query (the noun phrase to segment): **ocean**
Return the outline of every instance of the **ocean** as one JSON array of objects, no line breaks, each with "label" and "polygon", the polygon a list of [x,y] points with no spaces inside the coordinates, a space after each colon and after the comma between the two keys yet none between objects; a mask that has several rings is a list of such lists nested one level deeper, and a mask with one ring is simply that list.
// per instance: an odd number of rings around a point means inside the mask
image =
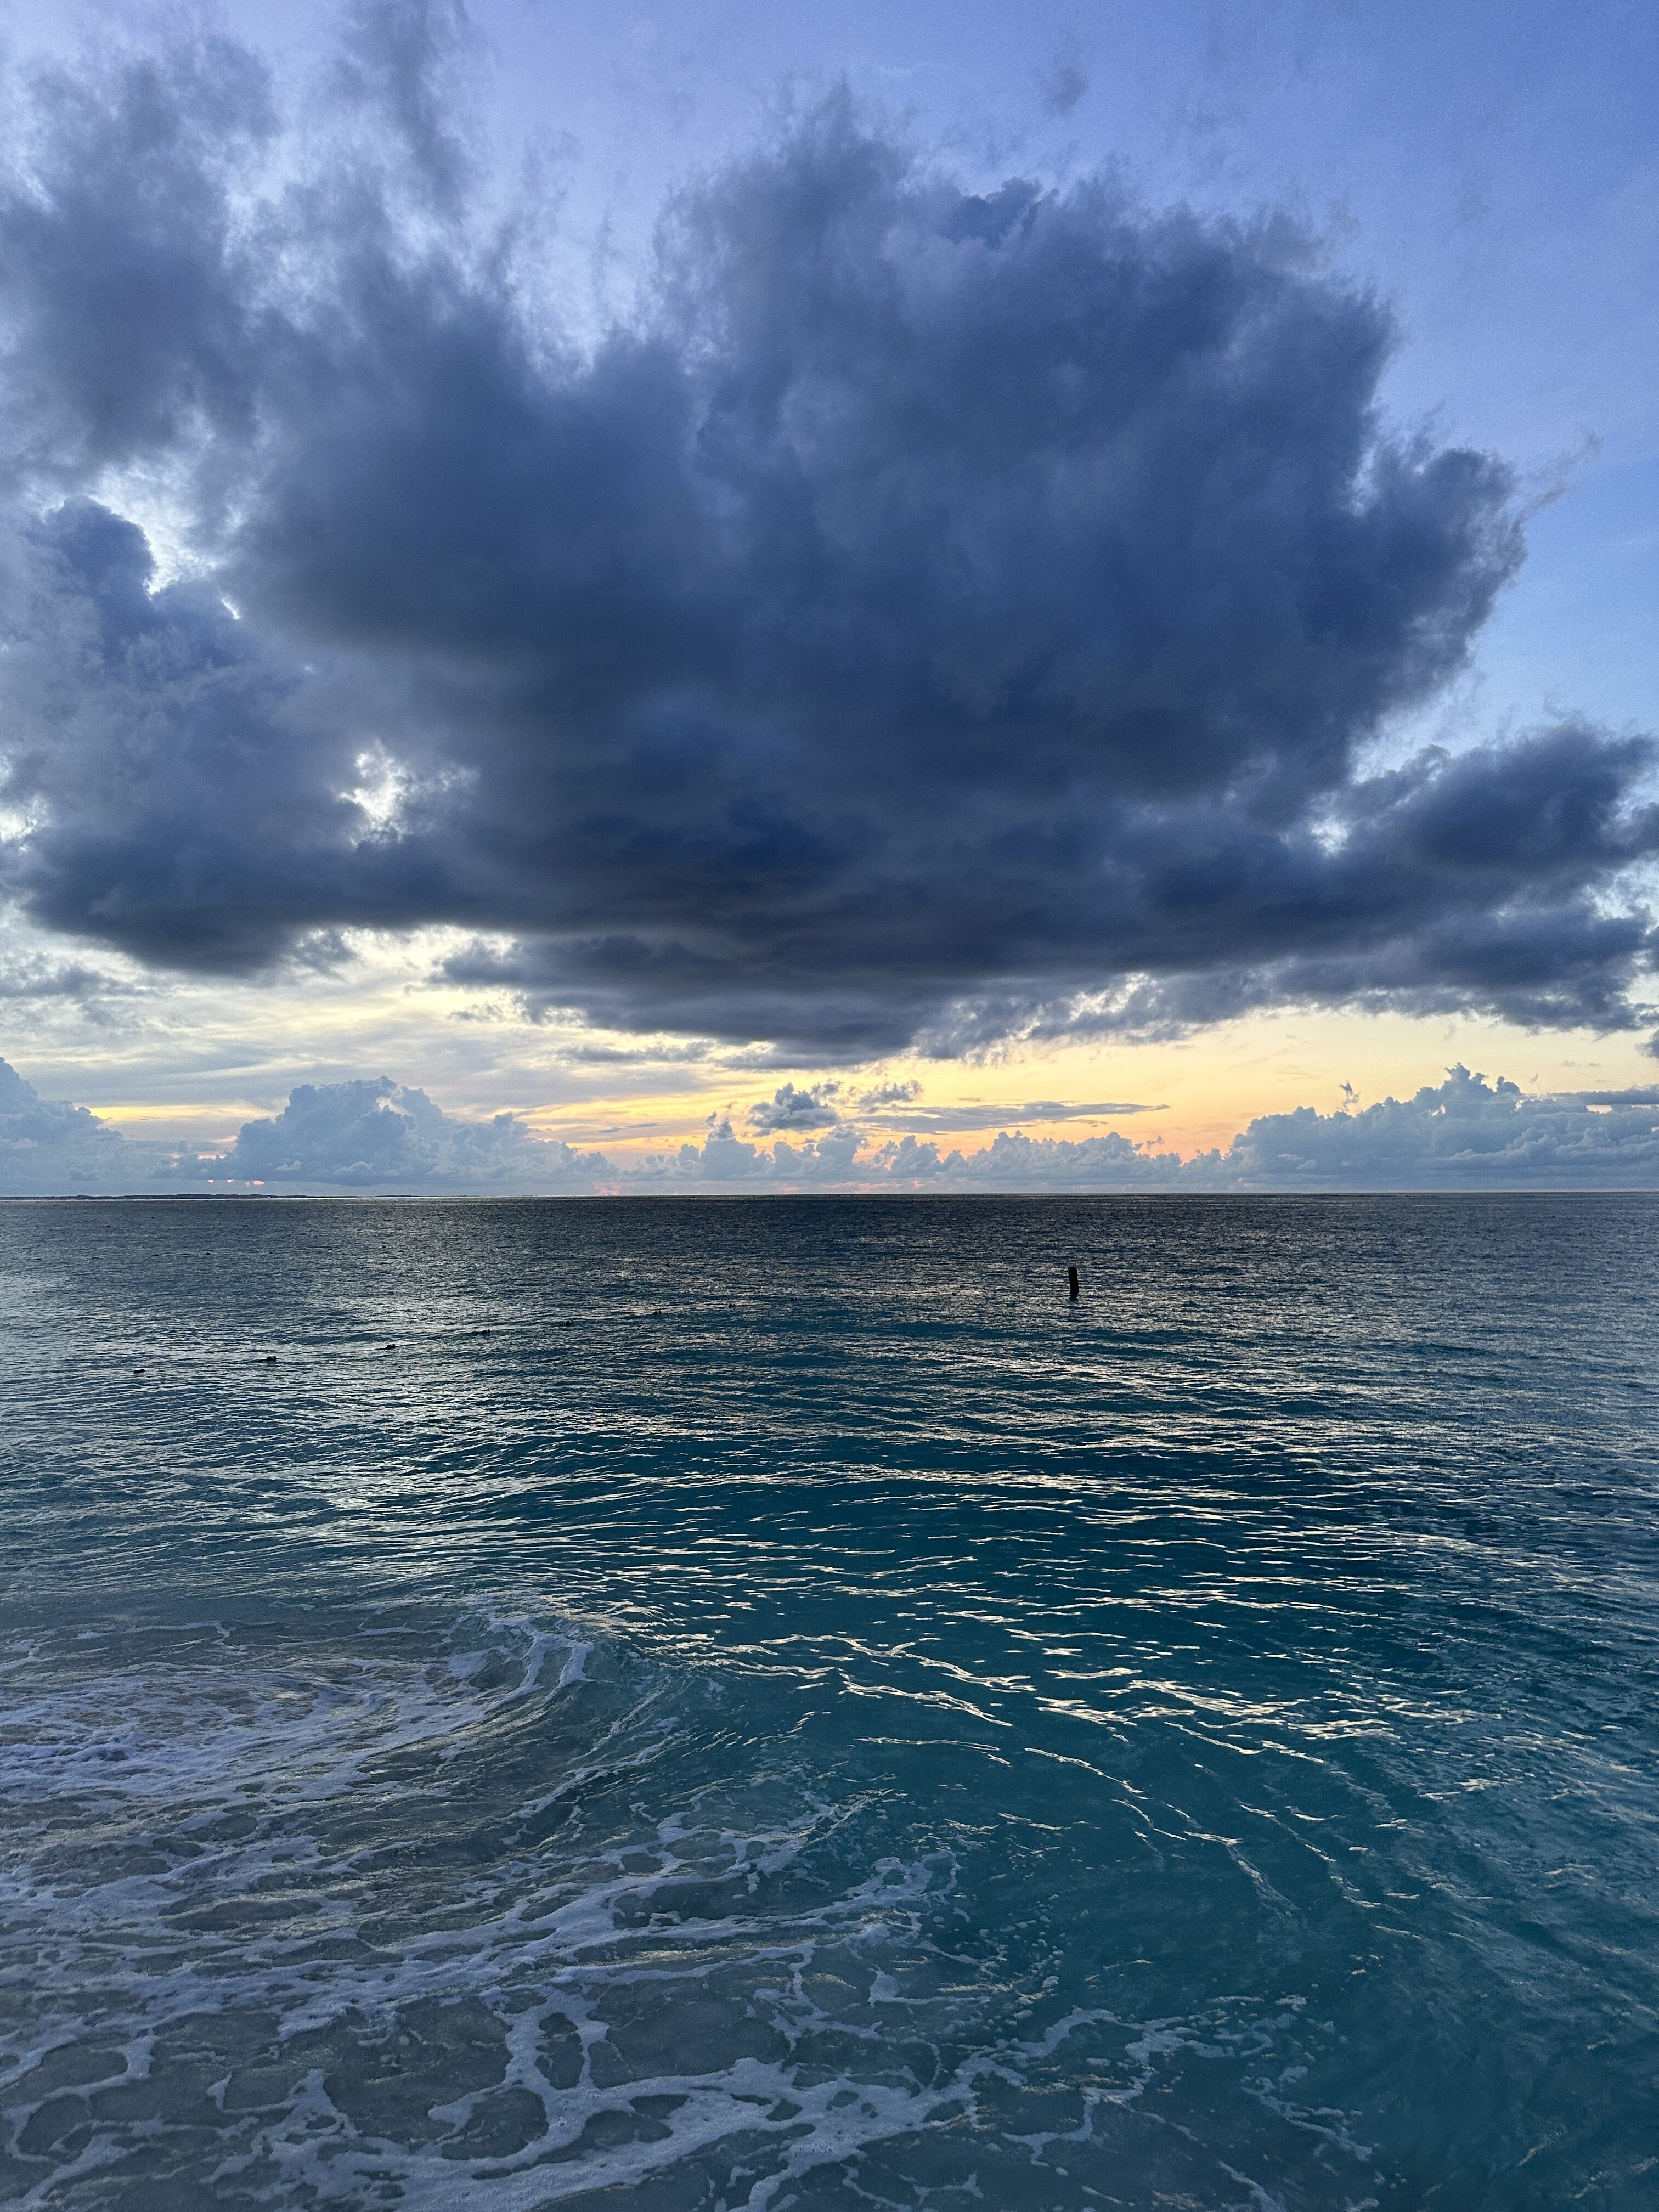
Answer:
[{"label": "ocean", "polygon": [[10,1203],[0,1208],[0,1455],[8,1572],[0,1661],[0,2201],[112,2212],[345,2206],[451,2211],[1148,2208],[1625,2212],[1659,2203],[1658,1201],[1623,1196]]}]

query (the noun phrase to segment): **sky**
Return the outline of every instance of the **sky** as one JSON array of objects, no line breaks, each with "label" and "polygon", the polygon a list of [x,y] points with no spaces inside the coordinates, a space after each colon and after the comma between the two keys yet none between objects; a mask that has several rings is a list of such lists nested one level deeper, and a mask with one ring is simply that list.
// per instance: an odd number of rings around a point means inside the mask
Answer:
[{"label": "sky", "polygon": [[1444,1182],[1454,1124],[1476,1180],[1651,1182],[1659,643],[1659,165],[1651,146],[1659,27],[1634,6],[592,5],[10,9],[0,227],[5,462],[0,532],[0,1175],[18,1188],[173,1181],[424,1188],[974,1179],[1001,1187]]}]

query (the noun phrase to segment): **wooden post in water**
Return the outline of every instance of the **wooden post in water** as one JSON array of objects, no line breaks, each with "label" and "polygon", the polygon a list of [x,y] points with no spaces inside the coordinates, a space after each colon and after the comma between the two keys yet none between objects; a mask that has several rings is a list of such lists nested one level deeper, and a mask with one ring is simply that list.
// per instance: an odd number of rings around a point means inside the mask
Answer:
[{"label": "wooden post in water", "polygon": [[1078,1267],[1074,1265],[1068,1267],[1069,1296],[1072,1300],[1079,1299],[1080,1293],[1080,1280]]}]

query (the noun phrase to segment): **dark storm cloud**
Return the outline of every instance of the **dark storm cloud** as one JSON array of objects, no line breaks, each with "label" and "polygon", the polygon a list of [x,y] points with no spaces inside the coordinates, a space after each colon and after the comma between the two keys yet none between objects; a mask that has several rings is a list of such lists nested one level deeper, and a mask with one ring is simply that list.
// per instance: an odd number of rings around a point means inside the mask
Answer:
[{"label": "dark storm cloud", "polygon": [[828,1128],[838,1123],[842,1116],[835,1102],[842,1086],[832,1080],[804,1089],[787,1080],[769,1100],[757,1101],[749,1108],[746,1117],[749,1127],[757,1133],[769,1133]]},{"label": "dark storm cloud", "polygon": [[0,295],[5,311],[6,446],[12,466],[37,473],[43,485],[80,483],[102,465],[168,456],[216,434],[242,444],[253,431],[258,379],[253,262],[234,212],[235,185],[269,141],[275,125],[266,75],[254,57],[222,38],[177,40],[162,54],[82,70],[44,69],[13,88],[15,137],[0,198]]},{"label": "dark storm cloud", "polygon": [[[12,525],[6,571],[9,798],[27,823],[7,850],[6,884],[40,921],[164,965],[252,974],[349,927],[446,922],[477,933],[448,975],[606,1024],[842,1060],[1097,1029],[1179,1029],[1285,999],[1491,1009],[1527,1022],[1628,1024],[1653,958],[1648,921],[1618,886],[1659,844],[1649,742],[1570,722],[1504,745],[1363,774],[1367,742],[1454,674],[1522,550],[1508,474],[1489,457],[1388,434],[1375,406],[1391,326],[1377,302],[1317,272],[1288,229],[1144,214],[1102,183],[968,194],[836,100],[674,204],[638,311],[586,345],[559,337],[509,227],[491,234],[467,199],[478,166],[453,122],[464,17],[390,1],[352,12],[317,128],[278,130],[264,73],[234,46],[209,40],[24,80],[25,131],[0,214]],[[120,511],[137,485],[170,517],[191,580],[155,590],[151,550]]]},{"label": "dark storm cloud", "polygon": [[262,646],[207,583],[182,583],[152,591],[153,562],[142,532],[96,501],[76,498],[20,529],[10,599],[15,629],[5,665],[7,799],[43,822],[13,848],[9,881],[42,923],[109,942],[157,963],[235,970],[258,966],[277,947],[301,952],[333,903],[368,921],[376,906],[392,925],[420,920],[434,890],[435,848],[378,837],[343,791],[360,776],[334,731],[313,728],[304,708],[305,672]]}]

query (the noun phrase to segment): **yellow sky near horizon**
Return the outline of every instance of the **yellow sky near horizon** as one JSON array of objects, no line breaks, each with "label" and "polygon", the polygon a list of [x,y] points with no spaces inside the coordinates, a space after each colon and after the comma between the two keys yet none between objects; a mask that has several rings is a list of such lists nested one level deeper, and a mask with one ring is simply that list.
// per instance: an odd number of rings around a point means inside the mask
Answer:
[{"label": "yellow sky near horizon", "polygon": [[[34,1052],[0,1046],[46,1095],[72,1097],[135,1134],[206,1148],[228,1140],[243,1121],[278,1110],[294,1082],[384,1075],[427,1091],[444,1110],[477,1119],[511,1109],[543,1135],[623,1156],[700,1141],[713,1120],[729,1115],[737,1134],[769,1145],[745,1121],[750,1109],[784,1085],[839,1084],[833,1102],[879,1134],[909,1127],[947,1147],[971,1152],[992,1142],[999,1128],[1023,1127],[1030,1135],[1081,1138],[1109,1130],[1188,1156],[1226,1144],[1255,1116],[1310,1105],[1326,1114],[1342,1105],[1347,1084],[1361,1106],[1438,1083],[1455,1062],[1534,1091],[1608,1089],[1659,1081],[1644,1034],[1530,1033],[1492,1019],[1301,1011],[1257,1013],[1181,1040],[1018,1047],[978,1061],[939,1061],[902,1056],[856,1069],[744,1064],[740,1054],[714,1065],[574,1061],[538,1026],[506,1019],[493,1024],[489,1066],[460,1067],[443,1049],[445,1029],[428,1006],[419,1024],[376,1023],[358,1006],[354,1049],[317,1022],[315,1000],[308,1007],[305,1052],[283,1068],[280,1039],[262,1024],[258,1070],[197,1067],[186,1085],[159,1084],[147,1053]],[[908,1082],[921,1085],[914,1105],[866,1111],[855,1105],[859,1091]],[[1077,1108],[1131,1103],[1157,1110],[1079,1115]],[[637,1041],[616,1040],[617,1052],[641,1051]]]},{"label": "yellow sky near horizon", "polygon": [[[939,1115],[937,1139],[966,1153],[992,1143],[998,1127],[1022,1127],[1030,1135],[1081,1137],[1114,1128],[1134,1140],[1190,1155],[1226,1144],[1255,1117],[1309,1105],[1328,1114],[1341,1107],[1347,1083],[1361,1106],[1436,1084],[1458,1061],[1494,1079],[1504,1075],[1529,1091],[1607,1089],[1659,1081],[1659,1067],[1639,1036],[1598,1037],[1582,1032],[1537,1036],[1490,1019],[1419,1019],[1395,1014],[1283,1013],[1255,1016],[1179,1042],[1024,1048],[990,1065],[902,1060],[881,1063],[881,1082],[919,1081],[918,1106]],[[711,1113],[730,1113],[736,1133],[745,1135],[744,1110],[787,1079],[804,1088],[827,1077],[855,1093],[874,1076],[800,1067],[633,1097],[532,1111],[526,1116],[541,1133],[623,1152],[700,1139]],[[1088,1103],[1122,1100],[1140,1103],[1158,1111],[1058,1116],[1028,1110],[1033,1103]],[[906,1118],[902,1110],[862,1116],[878,1130]],[[1004,1115],[993,1125],[974,1126],[991,1107]],[[951,1109],[970,1109],[953,1126]]]}]

